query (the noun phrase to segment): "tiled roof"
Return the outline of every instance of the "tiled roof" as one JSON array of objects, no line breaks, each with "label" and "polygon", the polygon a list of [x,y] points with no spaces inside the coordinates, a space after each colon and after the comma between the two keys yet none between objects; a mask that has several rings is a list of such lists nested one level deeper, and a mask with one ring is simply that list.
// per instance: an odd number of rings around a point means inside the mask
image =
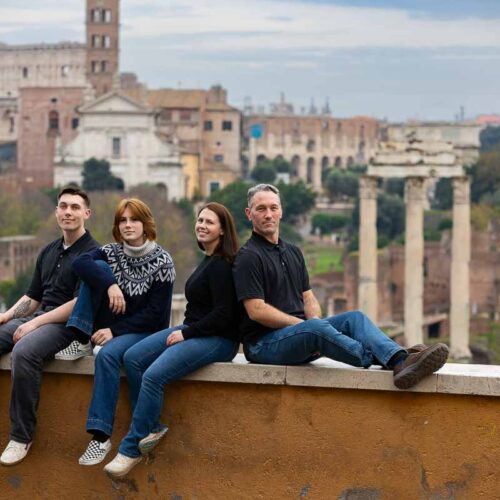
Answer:
[{"label": "tiled roof", "polygon": [[206,96],[207,92],[203,90],[173,89],[158,89],[156,90],[149,90],[147,98],[149,106],[153,107],[180,108],[192,109],[203,108],[206,103]]}]

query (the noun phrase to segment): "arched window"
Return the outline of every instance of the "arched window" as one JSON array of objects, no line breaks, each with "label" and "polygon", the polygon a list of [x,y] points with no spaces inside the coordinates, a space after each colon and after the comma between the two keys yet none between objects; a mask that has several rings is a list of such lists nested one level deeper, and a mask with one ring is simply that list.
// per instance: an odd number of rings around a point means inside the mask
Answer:
[{"label": "arched window", "polygon": [[53,110],[49,112],[49,132],[58,132],[59,130],[59,114],[57,111]]},{"label": "arched window", "polygon": [[296,155],[294,155],[291,160],[292,169],[291,173],[292,177],[298,177],[299,173],[300,160],[300,156]]},{"label": "arched window", "polygon": [[342,158],[339,156],[338,155],[335,159],[335,167],[340,168],[342,167]]},{"label": "arched window", "polygon": [[314,170],[315,162],[314,158],[310,157],[307,161],[307,176],[306,181],[308,184],[312,184],[313,182],[313,174]]}]

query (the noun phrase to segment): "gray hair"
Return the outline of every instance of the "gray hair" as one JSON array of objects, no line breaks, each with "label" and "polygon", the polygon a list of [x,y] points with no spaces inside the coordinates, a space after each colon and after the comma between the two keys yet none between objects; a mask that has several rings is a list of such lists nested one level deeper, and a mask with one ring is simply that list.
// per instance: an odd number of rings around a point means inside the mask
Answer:
[{"label": "gray hair", "polygon": [[[247,205],[250,209],[253,196],[259,192],[267,192],[265,191],[271,192],[275,194],[280,198],[279,189],[273,185],[271,184],[263,184],[263,183],[252,187],[248,189],[247,196]],[[281,198],[280,201],[281,203]]]}]

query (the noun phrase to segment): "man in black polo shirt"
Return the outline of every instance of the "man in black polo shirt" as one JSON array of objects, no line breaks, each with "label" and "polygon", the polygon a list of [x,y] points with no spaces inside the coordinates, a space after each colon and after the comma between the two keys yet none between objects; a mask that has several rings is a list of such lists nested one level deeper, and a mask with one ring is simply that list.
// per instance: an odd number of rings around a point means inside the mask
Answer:
[{"label": "man in black polo shirt", "polygon": [[239,251],[233,269],[237,298],[243,303],[245,312],[241,326],[245,354],[248,360],[256,363],[289,365],[305,363],[324,356],[358,367],[367,367],[373,364],[379,364],[394,371],[394,383],[399,388],[405,389],[411,387],[427,376],[442,367],[448,357],[448,347],[442,343],[427,347],[420,344],[406,350],[387,337],[366,315],[359,311],[353,311],[322,319],[320,307],[310,287],[307,270],[301,251],[295,246],[279,238],[279,226],[282,215],[282,209],[278,189],[272,185],[261,184],[249,189],[246,215],[253,225],[253,235]]},{"label": "man in black polo shirt", "polygon": [[36,414],[39,398],[42,370],[44,361],[52,359],[55,353],[68,346],[74,339],[74,335],[65,325],[74,304],[74,298],[78,290],[78,279],[71,269],[72,262],[76,256],[96,248],[98,244],[83,225],[90,215],[89,200],[86,193],[77,188],[65,188],[59,194],[55,215],[63,236],[46,246],[38,256],[31,284],[27,292],[8,310],[0,316],[0,355],[12,351],[11,368],[12,384],[10,406],[11,429],[10,440],[0,458],[1,465],[13,465],[24,459],[31,445],[36,423]]}]

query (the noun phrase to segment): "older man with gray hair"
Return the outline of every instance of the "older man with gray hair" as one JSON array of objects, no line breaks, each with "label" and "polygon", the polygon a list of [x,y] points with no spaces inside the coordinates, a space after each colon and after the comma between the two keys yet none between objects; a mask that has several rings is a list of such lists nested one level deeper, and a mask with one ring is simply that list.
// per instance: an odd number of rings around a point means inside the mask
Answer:
[{"label": "older man with gray hair", "polygon": [[443,366],[448,356],[448,347],[440,343],[427,347],[420,344],[406,350],[389,338],[361,311],[353,311],[322,319],[320,306],[310,287],[308,273],[300,248],[279,238],[279,227],[283,212],[278,188],[269,184],[260,184],[248,190],[248,205],[245,211],[253,226],[252,236],[240,250],[234,265],[233,272],[238,300],[242,302],[244,311],[241,327],[245,356],[253,363],[291,365],[306,363],[323,356],[362,368],[377,364],[394,371],[394,385],[401,389],[408,389]]}]

